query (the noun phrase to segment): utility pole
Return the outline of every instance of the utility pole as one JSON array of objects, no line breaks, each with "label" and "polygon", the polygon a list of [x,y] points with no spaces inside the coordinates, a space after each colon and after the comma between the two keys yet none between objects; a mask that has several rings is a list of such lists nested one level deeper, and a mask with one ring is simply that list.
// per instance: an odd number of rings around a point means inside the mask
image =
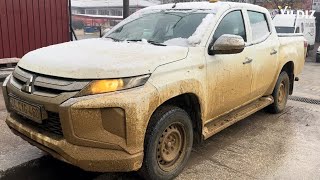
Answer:
[{"label": "utility pole", "polygon": [[123,19],[127,18],[129,15],[129,0],[123,0]]}]

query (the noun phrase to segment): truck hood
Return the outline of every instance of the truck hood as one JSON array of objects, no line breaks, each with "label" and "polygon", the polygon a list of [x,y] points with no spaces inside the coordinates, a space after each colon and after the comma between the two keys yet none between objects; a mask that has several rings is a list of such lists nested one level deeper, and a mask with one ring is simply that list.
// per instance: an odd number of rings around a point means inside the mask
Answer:
[{"label": "truck hood", "polygon": [[114,42],[108,39],[90,39],[64,43],[43,48],[30,52],[23,57],[18,64],[18,66],[24,69],[41,74],[59,77],[78,79],[95,79],[112,78],[129,77],[152,73],[158,66],[183,59],[187,56],[188,51],[188,47],[170,46],[157,46],[149,44],[146,42]]}]

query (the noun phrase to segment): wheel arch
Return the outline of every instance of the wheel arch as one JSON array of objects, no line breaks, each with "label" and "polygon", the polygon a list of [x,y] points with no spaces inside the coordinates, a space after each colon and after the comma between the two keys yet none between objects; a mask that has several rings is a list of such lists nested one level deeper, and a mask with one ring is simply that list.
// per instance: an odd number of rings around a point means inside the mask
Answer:
[{"label": "wheel arch", "polygon": [[200,143],[203,141],[202,134],[202,126],[201,109],[200,100],[198,96],[196,94],[192,93],[185,93],[172,97],[165,101],[156,108],[152,114],[154,114],[160,107],[167,106],[175,106],[180,108],[186,111],[190,117],[192,122],[194,135],[194,139],[196,143]]},{"label": "wheel arch", "polygon": [[293,92],[294,82],[295,75],[294,74],[294,63],[293,61],[289,61],[285,64],[284,64],[279,74],[280,76],[280,73],[284,71],[287,72],[287,73],[289,77],[290,83],[289,92],[290,96]]}]

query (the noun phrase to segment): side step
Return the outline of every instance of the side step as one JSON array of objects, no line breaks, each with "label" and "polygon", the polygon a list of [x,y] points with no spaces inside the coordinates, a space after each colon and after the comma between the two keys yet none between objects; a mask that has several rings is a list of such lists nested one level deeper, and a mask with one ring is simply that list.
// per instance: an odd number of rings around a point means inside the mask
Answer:
[{"label": "side step", "polygon": [[263,97],[245,106],[231,112],[226,115],[223,116],[211,121],[204,125],[204,130],[203,134],[205,140],[206,139],[226,128],[243,119],[266,107],[274,102],[274,100],[272,96],[266,96],[268,97]]}]

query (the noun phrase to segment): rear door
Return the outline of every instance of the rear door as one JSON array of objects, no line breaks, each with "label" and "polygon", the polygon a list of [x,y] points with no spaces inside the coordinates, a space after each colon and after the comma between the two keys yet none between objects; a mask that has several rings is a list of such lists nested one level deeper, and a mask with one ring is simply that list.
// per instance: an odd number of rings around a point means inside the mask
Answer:
[{"label": "rear door", "polygon": [[277,70],[277,63],[279,48],[279,42],[278,37],[274,29],[271,25],[271,20],[267,14],[261,12],[251,11],[247,10],[247,15],[250,26],[249,25],[250,31],[249,35],[250,43],[250,47],[248,47],[248,51],[250,52],[250,56],[253,60],[251,64],[253,73],[252,74],[252,82],[251,89],[252,91],[251,98],[254,99],[258,98],[264,95],[270,87],[274,79],[274,76]]}]

